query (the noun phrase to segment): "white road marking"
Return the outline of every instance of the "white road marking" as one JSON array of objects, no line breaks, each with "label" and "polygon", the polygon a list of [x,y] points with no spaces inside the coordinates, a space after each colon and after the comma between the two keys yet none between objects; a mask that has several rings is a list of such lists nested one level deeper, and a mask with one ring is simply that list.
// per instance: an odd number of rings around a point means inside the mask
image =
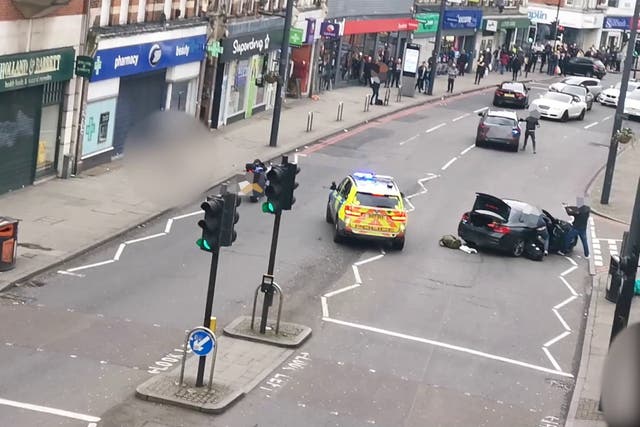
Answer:
[{"label": "white road marking", "polygon": [[168,219],[166,224],[164,232],[167,234],[169,234],[171,230],[173,223],[173,219]]},{"label": "white road marking", "polygon": [[166,233],[162,232],[163,233],[158,233],[153,235],[147,236],[140,238],[127,241],[124,242],[125,245],[132,244],[152,239],[166,235]]},{"label": "white road marking", "polygon": [[126,246],[126,244],[122,243],[124,244],[120,244],[113,259],[116,261],[118,261],[124,250]]},{"label": "white road marking", "polygon": [[556,309],[552,309],[553,312],[556,316],[562,325],[567,331],[571,331],[571,329],[564,319],[563,318]]},{"label": "white road marking", "polygon": [[450,160],[443,166],[442,166],[441,170],[445,170],[459,158],[457,157],[455,157]]},{"label": "white road marking", "polygon": [[560,276],[560,279],[565,285],[569,290],[573,296],[578,296],[578,294],[574,289],[564,277]]},{"label": "white road marking", "polygon": [[564,276],[572,272],[577,269],[577,265],[575,265],[573,266],[561,273],[561,276]]},{"label": "white road marking", "polygon": [[559,369],[554,370],[544,367],[521,361],[468,348],[428,339],[409,335],[379,328],[330,318],[323,318],[324,321],[340,325],[384,335],[407,340],[431,345],[480,357],[530,369],[538,371],[565,377],[573,378],[572,374],[564,372]]},{"label": "white road marking", "polygon": [[400,142],[399,145],[401,146],[415,139],[420,135],[418,134],[415,135],[405,140]]},{"label": "white road marking", "polygon": [[321,296],[321,300],[322,310],[323,317],[328,317],[329,315],[327,301],[327,297],[325,296]]},{"label": "white road marking", "polygon": [[331,292],[324,294],[323,298],[325,298],[326,303],[326,299],[347,291],[360,287],[362,285],[359,283],[355,283],[355,284],[347,286]]},{"label": "white road marking", "polygon": [[87,427],[97,427],[97,424],[95,423],[89,423]]},{"label": "white road marking", "polygon": [[411,212],[415,210],[415,207],[411,202],[408,196],[406,197],[405,198],[405,202],[409,205],[409,209],[407,209],[407,212]]},{"label": "white road marking", "polygon": [[549,350],[545,347],[542,347],[544,353],[545,353],[552,364],[557,371],[562,371],[561,367],[560,366],[553,356],[551,354]]},{"label": "white road marking", "polygon": [[562,302],[553,307],[554,309],[558,310],[567,304],[571,302],[576,299],[577,299],[577,295],[573,295],[571,296]]},{"label": "white road marking", "polygon": [[446,123],[441,123],[431,128],[426,130],[425,133],[430,133],[446,125]]},{"label": "white road marking", "polygon": [[471,145],[462,151],[460,153],[461,156],[465,154],[475,147],[475,144],[473,144]]},{"label": "white road marking", "polygon": [[609,115],[607,116],[603,118],[602,117],[602,121],[605,121],[611,119],[611,117],[613,116]]},{"label": "white road marking", "polygon": [[577,264],[571,257],[565,256],[565,260],[566,258],[572,265],[577,266]]},{"label": "white road marking", "polygon": [[600,123],[597,121],[595,122],[584,126],[584,129],[588,129]]},{"label": "white road marking", "polygon": [[468,113],[466,113],[464,114],[453,119],[452,118],[452,122],[455,122],[469,116],[470,114]]},{"label": "white road marking", "polygon": [[86,269],[100,266],[109,264],[115,262],[112,258],[111,260],[104,261],[92,264],[77,267],[65,270],[68,272],[73,272],[82,270]]},{"label": "white road marking", "polygon": [[352,265],[352,267],[355,278],[356,283],[361,284],[362,282],[359,272],[358,268],[356,265]]},{"label": "white road marking", "polygon": [[476,114],[483,111],[487,110],[490,107],[485,107],[472,111]]},{"label": "white road marking", "polygon": [[377,260],[383,257],[384,255],[385,254],[380,254],[375,256],[374,256],[354,263],[355,266],[360,266]]},{"label": "white road marking", "polygon": [[0,405],[2,405],[14,407],[58,416],[87,422],[96,423],[102,420],[98,417],[92,416],[64,410],[21,402],[0,398]]},{"label": "white road marking", "polygon": [[74,273],[67,271],[62,270],[58,270],[57,273],[59,274],[71,276],[82,278],[87,276],[84,276],[86,275]]},{"label": "white road marking", "polygon": [[564,331],[564,332],[552,339],[543,345],[543,347],[548,347],[554,344],[567,336],[571,334],[572,333],[568,331]]},{"label": "white road marking", "polygon": [[196,211],[186,214],[185,214],[171,218],[173,220],[178,220],[193,216],[196,215],[201,214],[204,212],[201,210],[197,211]]}]

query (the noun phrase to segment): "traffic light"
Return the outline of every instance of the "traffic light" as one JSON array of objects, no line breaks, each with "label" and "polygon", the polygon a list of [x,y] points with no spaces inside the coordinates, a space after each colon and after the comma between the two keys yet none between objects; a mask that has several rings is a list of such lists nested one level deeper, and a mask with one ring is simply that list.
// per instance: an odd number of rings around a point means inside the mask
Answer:
[{"label": "traffic light", "polygon": [[195,242],[200,249],[209,252],[213,252],[219,247],[220,241],[220,234],[222,217],[225,203],[224,199],[219,195],[217,196],[208,196],[206,201],[201,204],[201,207],[205,213],[204,219],[198,221],[198,226],[202,228],[202,237]]},{"label": "traffic light", "polygon": [[266,213],[276,214],[281,212],[283,208],[286,172],[285,165],[272,165],[270,170],[267,172],[266,176],[268,180],[268,184],[264,191],[267,198],[267,201],[262,204],[262,211]]},{"label": "traffic light", "polygon": [[297,164],[292,163],[288,163],[283,165],[285,170],[285,178],[284,185],[283,198],[281,208],[284,210],[291,210],[292,206],[295,202],[294,191],[299,185],[295,180],[296,176],[300,171],[300,169]]},{"label": "traffic light", "polygon": [[239,219],[239,214],[236,207],[240,205],[241,200],[236,193],[230,193],[228,192],[223,195],[224,204],[221,222],[220,233],[220,246],[229,247],[236,240],[237,234],[234,228]]}]

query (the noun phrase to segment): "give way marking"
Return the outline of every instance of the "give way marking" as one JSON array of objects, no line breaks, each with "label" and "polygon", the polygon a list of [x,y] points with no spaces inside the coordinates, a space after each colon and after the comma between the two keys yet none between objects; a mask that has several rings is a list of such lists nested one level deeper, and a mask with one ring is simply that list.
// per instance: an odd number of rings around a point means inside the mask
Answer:
[{"label": "give way marking", "polygon": [[82,421],[88,423],[86,427],[96,427],[98,422],[102,420],[98,417],[88,415],[59,409],[21,402],[0,398],[0,405],[8,406],[32,411],[54,415],[65,418]]}]

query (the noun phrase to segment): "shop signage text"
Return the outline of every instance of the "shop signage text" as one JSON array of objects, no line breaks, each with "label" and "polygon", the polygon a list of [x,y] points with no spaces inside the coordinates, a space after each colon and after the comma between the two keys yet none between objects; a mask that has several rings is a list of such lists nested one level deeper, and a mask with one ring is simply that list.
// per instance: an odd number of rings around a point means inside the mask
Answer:
[{"label": "shop signage text", "polygon": [[494,32],[497,31],[498,26],[498,22],[495,20],[486,20],[486,26],[485,30]]},{"label": "shop signage text", "polygon": [[418,28],[415,32],[416,34],[427,33],[433,33],[437,31],[439,18],[439,13],[420,13],[416,15],[416,19],[418,22]]},{"label": "shop signage text", "polygon": [[205,56],[206,35],[200,35],[185,38],[162,41],[151,43],[99,50],[96,53],[91,81],[96,81],[136,74],[158,69],[163,69],[172,66],[201,61]]},{"label": "shop signage text", "polygon": [[[621,17],[609,16],[604,18],[603,27],[605,29],[615,29],[629,31],[631,28],[631,21],[632,17]],[[640,24],[640,19],[638,23]],[[640,25],[637,27],[640,28]]]},{"label": "shop signage text", "polygon": [[302,29],[296,28],[291,28],[290,30],[290,34],[289,41],[290,45],[294,47],[298,47],[302,46],[304,39],[304,32]]},{"label": "shop signage text", "polygon": [[394,19],[355,20],[346,21],[344,29],[344,35],[384,32],[409,32],[417,30],[419,26],[417,20],[410,18],[396,18]]},{"label": "shop signage text", "polygon": [[466,10],[461,9],[459,10],[447,10],[444,12],[443,27],[444,30],[469,29],[479,29],[482,19],[482,10],[472,10],[474,9]]},{"label": "shop signage text", "polygon": [[317,22],[315,18],[306,18],[306,32],[304,44],[311,44],[314,42],[315,36],[316,26],[316,22]]},{"label": "shop signage text", "polygon": [[50,50],[0,57],[0,92],[4,91],[13,90],[25,87],[39,85],[51,82],[70,80],[73,76],[73,71],[75,52],[73,48],[67,48],[63,49]]},{"label": "shop signage text", "polygon": [[328,22],[322,22],[320,31],[320,35],[323,37],[328,38],[335,38],[339,37],[340,27],[340,25],[336,23]]},{"label": "shop signage text", "polygon": [[93,70],[94,61],[91,56],[77,56],[76,61],[75,74],[80,77],[90,78],[91,74]]},{"label": "shop signage text", "polygon": [[256,55],[262,55],[274,50],[279,49],[282,39],[283,33],[281,29],[268,32],[245,34],[227,38],[222,41],[222,52],[219,57],[222,62],[227,62],[234,59],[246,58]]},{"label": "shop signage text", "polygon": [[540,22],[544,23],[549,22],[549,19],[547,14],[544,10],[538,9],[533,9],[529,8],[528,13],[528,17],[531,21],[536,22]]}]

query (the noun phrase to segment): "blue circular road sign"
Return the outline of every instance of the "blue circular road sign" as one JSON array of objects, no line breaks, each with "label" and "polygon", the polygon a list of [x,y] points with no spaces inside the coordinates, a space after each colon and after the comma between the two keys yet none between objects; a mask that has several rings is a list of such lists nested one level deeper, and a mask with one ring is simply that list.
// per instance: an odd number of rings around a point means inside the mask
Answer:
[{"label": "blue circular road sign", "polygon": [[193,352],[195,354],[199,356],[205,356],[209,354],[213,349],[215,345],[214,338],[212,334],[207,331],[203,330],[195,330],[189,337],[189,345]]}]

